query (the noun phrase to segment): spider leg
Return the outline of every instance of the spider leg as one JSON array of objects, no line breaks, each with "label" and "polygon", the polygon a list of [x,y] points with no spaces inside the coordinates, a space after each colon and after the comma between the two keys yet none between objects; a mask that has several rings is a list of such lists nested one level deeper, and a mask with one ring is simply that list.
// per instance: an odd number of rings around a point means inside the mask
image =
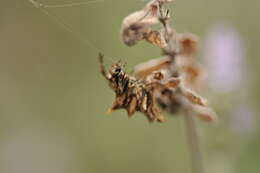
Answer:
[{"label": "spider leg", "polygon": [[99,54],[99,61],[101,74],[108,80],[109,80],[108,75],[107,77],[107,72],[106,72],[103,60],[104,59],[104,55],[100,53]]}]

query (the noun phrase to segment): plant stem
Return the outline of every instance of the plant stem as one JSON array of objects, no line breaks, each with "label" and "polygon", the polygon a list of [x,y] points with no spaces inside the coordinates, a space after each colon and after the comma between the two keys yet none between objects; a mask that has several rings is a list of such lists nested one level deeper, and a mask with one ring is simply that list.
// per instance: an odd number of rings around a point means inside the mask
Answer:
[{"label": "plant stem", "polygon": [[202,158],[201,151],[199,146],[199,142],[198,135],[195,122],[193,115],[190,114],[189,111],[186,111],[186,113],[184,116],[186,128],[187,138],[187,144],[189,148],[190,153],[190,157],[192,168],[192,173],[204,173],[203,161]]}]

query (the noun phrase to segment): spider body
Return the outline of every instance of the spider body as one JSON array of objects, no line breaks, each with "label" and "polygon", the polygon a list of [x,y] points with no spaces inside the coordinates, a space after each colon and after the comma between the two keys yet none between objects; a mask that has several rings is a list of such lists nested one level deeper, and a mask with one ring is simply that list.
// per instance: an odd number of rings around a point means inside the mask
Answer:
[{"label": "spider body", "polygon": [[[109,113],[115,110],[122,109],[126,109],[128,113],[128,117],[132,117],[133,114],[137,111],[141,112],[145,114],[149,121],[153,121],[156,120],[160,122],[164,121],[164,117],[160,114],[160,110],[156,103],[156,90],[159,89],[160,84],[156,79],[152,81],[148,82],[144,80],[139,80],[132,76],[128,75],[125,71],[123,66],[118,63],[112,65],[108,73],[106,72],[104,67],[102,63],[103,63],[103,57],[104,56],[100,55],[101,71],[103,75],[107,80],[110,86],[114,91],[116,95],[115,100],[112,106],[108,111]],[[156,74],[154,78],[158,78],[158,74]]]}]

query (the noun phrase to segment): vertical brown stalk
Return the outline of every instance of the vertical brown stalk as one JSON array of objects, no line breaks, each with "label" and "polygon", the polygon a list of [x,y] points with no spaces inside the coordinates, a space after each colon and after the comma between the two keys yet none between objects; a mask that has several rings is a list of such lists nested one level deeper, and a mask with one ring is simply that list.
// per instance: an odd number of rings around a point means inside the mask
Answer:
[{"label": "vertical brown stalk", "polygon": [[190,111],[186,111],[184,117],[186,129],[187,139],[187,146],[189,149],[190,157],[192,168],[192,173],[205,173],[203,163],[202,155],[201,153],[199,141],[198,134],[195,121],[193,116],[188,112]]}]

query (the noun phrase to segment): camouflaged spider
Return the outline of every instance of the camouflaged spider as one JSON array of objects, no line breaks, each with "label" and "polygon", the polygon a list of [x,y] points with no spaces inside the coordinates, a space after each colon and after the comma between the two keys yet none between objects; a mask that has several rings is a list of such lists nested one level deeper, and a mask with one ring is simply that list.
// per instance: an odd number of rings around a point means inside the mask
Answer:
[{"label": "camouflaged spider", "polygon": [[180,81],[176,78],[172,78],[165,81],[162,72],[157,72],[153,73],[149,78],[143,79],[138,79],[134,77],[127,74],[124,69],[124,66],[118,63],[112,65],[107,73],[103,64],[103,55],[99,55],[100,64],[100,68],[102,75],[106,78],[109,83],[109,86],[113,89],[116,94],[116,97],[112,107],[107,112],[111,112],[118,109],[126,109],[130,118],[133,115],[135,111],[139,111],[145,114],[149,121],[153,121],[156,120],[160,122],[164,122],[164,118],[161,114],[160,115],[161,111],[156,102],[157,98],[155,97],[163,90],[169,88],[173,88],[177,86]]}]

